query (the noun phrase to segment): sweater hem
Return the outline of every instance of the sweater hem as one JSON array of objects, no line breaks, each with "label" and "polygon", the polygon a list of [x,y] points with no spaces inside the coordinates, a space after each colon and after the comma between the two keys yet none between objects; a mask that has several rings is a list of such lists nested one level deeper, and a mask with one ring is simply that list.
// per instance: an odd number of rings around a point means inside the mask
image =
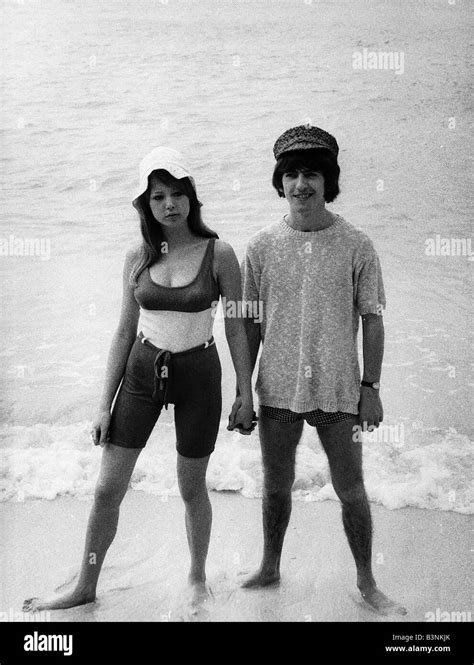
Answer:
[{"label": "sweater hem", "polygon": [[340,411],[353,414],[357,416],[359,412],[358,405],[358,400],[339,400],[336,402],[329,400],[316,399],[304,401],[293,400],[268,394],[262,394],[258,393],[259,404],[276,408],[281,408],[290,410],[296,413],[304,413],[319,409],[328,413],[334,413]]}]

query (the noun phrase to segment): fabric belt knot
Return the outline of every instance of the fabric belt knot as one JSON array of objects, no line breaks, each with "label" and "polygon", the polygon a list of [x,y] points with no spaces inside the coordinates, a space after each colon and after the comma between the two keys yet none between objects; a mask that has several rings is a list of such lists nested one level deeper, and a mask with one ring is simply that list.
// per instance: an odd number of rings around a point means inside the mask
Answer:
[{"label": "fabric belt knot", "polygon": [[170,351],[162,349],[156,355],[154,363],[154,389],[152,397],[154,400],[160,395],[166,410],[168,407],[168,390],[171,367],[170,362],[172,355]]},{"label": "fabric belt knot", "polygon": [[171,353],[171,351],[164,349],[160,349],[150,342],[150,340],[140,331],[138,338],[140,342],[152,348],[157,351],[154,362],[154,382],[152,399],[160,398],[167,410],[168,406],[168,390],[171,373],[171,360],[173,355],[178,357],[193,353],[201,349],[206,349],[215,344],[214,338],[212,337],[204,343],[190,349],[184,351]]}]

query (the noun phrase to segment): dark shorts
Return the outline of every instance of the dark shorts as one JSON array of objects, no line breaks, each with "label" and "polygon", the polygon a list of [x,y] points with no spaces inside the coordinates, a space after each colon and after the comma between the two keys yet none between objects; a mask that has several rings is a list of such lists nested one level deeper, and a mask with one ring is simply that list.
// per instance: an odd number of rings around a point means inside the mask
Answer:
[{"label": "dark shorts", "polygon": [[130,351],[123,380],[113,408],[108,440],[112,444],[128,448],[144,448],[164,405],[174,404],[174,414],[178,452],[185,457],[198,458],[207,456],[213,452],[219,428],[222,404],[221,393],[221,367],[219,357],[213,339],[207,347],[203,345],[183,352],[173,353],[159,349],[144,338],[141,332]]},{"label": "dark shorts", "polygon": [[302,413],[297,413],[287,409],[261,405],[261,413],[267,417],[282,423],[293,423],[303,419],[311,426],[326,426],[352,418],[355,414],[340,411],[334,412],[326,412],[319,409]]}]

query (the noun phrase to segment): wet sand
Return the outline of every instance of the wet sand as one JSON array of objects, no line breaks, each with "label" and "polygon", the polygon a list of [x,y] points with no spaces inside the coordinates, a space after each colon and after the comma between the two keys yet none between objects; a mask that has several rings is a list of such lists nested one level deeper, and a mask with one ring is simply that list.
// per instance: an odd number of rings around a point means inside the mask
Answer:
[{"label": "wet sand", "polygon": [[[370,610],[359,597],[355,584],[355,567],[344,535],[338,502],[295,502],[282,557],[282,578],[280,586],[256,590],[244,590],[239,587],[239,572],[257,568],[262,548],[260,501],[232,493],[211,493],[214,518],[208,562],[208,579],[213,597],[192,613],[186,600],[185,582],[189,560],[184,524],[184,509],[180,499],[158,497],[130,490],[122,506],[118,534],[107,556],[99,584],[97,601],[79,608],[51,612],[51,621],[202,621],[277,622],[340,621],[363,622],[386,621],[426,621],[426,612],[466,612],[470,610],[468,517],[457,513],[406,509],[392,511],[372,504],[375,532],[373,553],[374,571],[379,587],[388,595],[405,605],[408,611],[405,617],[382,617]],[[72,578],[80,562],[90,502],[66,497],[52,501],[43,500],[3,504],[1,521],[4,544],[2,561],[3,579],[1,611],[21,611],[23,598],[50,595],[54,588]]]}]

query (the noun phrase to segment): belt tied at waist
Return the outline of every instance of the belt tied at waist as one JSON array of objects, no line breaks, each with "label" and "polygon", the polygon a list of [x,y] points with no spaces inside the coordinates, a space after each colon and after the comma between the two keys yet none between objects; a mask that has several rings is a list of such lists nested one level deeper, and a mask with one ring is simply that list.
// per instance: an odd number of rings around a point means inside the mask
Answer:
[{"label": "belt tied at waist", "polygon": [[190,349],[179,352],[172,353],[171,351],[164,349],[160,349],[153,344],[140,332],[138,336],[142,343],[153,348],[157,351],[154,362],[154,387],[152,399],[160,398],[167,410],[168,406],[168,390],[171,371],[171,360],[173,356],[182,356],[199,350],[208,348],[215,343],[213,337],[204,343]]},{"label": "belt tied at waist", "polygon": [[154,366],[154,389],[152,399],[154,399],[160,394],[166,409],[168,408],[168,403],[167,399],[170,373],[171,368],[170,363],[171,357],[172,355],[170,351],[161,349],[155,357]]}]

